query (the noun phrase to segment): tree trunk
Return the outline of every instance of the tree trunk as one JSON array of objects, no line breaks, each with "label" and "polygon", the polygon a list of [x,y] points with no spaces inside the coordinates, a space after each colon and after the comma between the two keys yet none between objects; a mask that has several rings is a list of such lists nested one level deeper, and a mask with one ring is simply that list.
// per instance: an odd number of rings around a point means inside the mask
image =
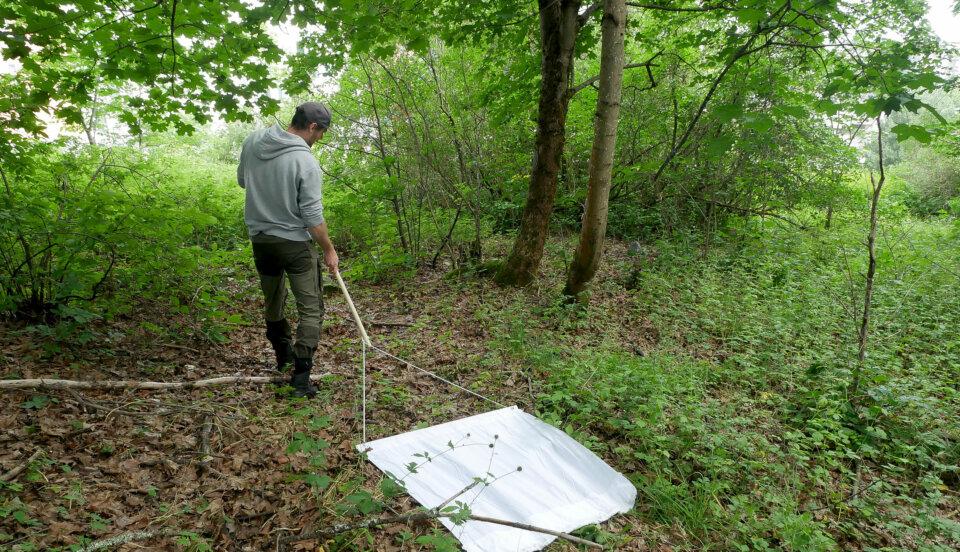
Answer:
[{"label": "tree trunk", "polygon": [[868,265],[865,284],[863,310],[858,332],[858,362],[854,369],[853,378],[849,391],[850,400],[854,400],[859,390],[862,369],[866,361],[869,326],[874,279],[876,271],[876,253],[875,246],[877,226],[877,210],[882,187],[885,180],[882,140],[882,131],[879,115],[877,119],[878,136],[879,178],[875,183],[872,170],[870,176],[872,191],[870,210],[870,224],[867,239]]},{"label": "tree trunk", "polygon": [[619,117],[624,63],[624,37],[626,18],[625,0],[604,0],[602,23],[602,39],[599,90],[595,118],[595,131],[589,166],[588,192],[579,243],[569,270],[564,294],[573,297],[581,293],[597,271],[601,258],[607,222],[610,190]]},{"label": "tree trunk", "polygon": [[557,181],[565,138],[565,123],[570,97],[569,92],[575,40],[579,29],[578,20],[579,0],[538,0],[541,37],[541,79],[536,138],[528,195],[522,216],[519,232],[510,255],[497,275],[497,282],[510,285],[525,285],[531,282],[537,273],[542,256],[557,187]]}]

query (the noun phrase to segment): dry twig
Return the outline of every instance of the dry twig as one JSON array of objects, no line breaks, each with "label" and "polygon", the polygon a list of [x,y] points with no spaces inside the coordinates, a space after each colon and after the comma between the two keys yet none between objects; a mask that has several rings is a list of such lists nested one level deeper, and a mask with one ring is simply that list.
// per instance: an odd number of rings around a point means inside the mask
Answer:
[{"label": "dry twig", "polygon": [[23,462],[10,470],[1,476],[0,477],[0,481],[4,482],[8,482],[13,480],[29,466],[33,462],[39,458],[43,454],[43,450],[37,450]]},{"label": "dry twig", "polygon": [[176,344],[166,343],[160,343],[164,347],[178,349],[187,351],[199,354],[202,352],[195,348],[190,347]]}]

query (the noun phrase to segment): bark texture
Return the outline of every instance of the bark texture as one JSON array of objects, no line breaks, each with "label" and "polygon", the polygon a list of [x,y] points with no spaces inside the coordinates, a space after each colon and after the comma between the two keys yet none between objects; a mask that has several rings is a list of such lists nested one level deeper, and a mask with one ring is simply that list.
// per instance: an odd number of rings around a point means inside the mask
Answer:
[{"label": "bark texture", "polygon": [[589,166],[588,190],[579,243],[569,270],[564,293],[569,296],[575,296],[582,292],[595,274],[600,263],[607,224],[608,207],[620,109],[625,54],[624,49],[624,36],[626,20],[626,9],[625,0],[605,0],[603,9],[601,59],[598,97],[594,122],[594,137]]},{"label": "bark texture", "polygon": [[555,198],[565,136],[565,124],[570,96],[569,92],[575,42],[580,26],[578,20],[579,0],[538,0],[541,41],[541,73],[536,140],[528,194],[522,216],[518,235],[511,252],[496,278],[499,283],[511,285],[526,285],[535,278],[541,260]]}]

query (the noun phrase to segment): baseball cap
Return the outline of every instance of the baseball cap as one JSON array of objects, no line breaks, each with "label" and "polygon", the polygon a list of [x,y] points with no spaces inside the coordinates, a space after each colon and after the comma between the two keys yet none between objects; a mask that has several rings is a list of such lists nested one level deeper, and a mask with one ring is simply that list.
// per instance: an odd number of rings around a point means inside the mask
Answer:
[{"label": "baseball cap", "polygon": [[325,129],[329,128],[331,121],[331,113],[329,109],[321,103],[315,102],[305,102],[296,107],[296,114],[304,118],[307,123],[317,123],[321,128]]}]

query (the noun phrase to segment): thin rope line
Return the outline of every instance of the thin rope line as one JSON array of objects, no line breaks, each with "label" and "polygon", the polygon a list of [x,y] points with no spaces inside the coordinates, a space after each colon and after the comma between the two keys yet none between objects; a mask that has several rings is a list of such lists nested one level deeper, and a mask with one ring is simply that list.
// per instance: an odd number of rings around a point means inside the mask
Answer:
[{"label": "thin rope line", "polygon": [[367,423],[366,409],[366,344],[365,340],[361,339],[362,349],[362,375],[361,379],[362,391],[362,439],[365,444],[367,442],[366,431],[366,421]]},{"label": "thin rope line", "polygon": [[475,392],[460,385],[444,378],[433,372],[419,367],[408,361],[398,357],[384,350],[377,347],[371,343],[370,348],[384,355],[402,363],[451,386],[455,387],[469,394],[498,406],[502,408],[506,408],[506,406],[492,399]]}]

